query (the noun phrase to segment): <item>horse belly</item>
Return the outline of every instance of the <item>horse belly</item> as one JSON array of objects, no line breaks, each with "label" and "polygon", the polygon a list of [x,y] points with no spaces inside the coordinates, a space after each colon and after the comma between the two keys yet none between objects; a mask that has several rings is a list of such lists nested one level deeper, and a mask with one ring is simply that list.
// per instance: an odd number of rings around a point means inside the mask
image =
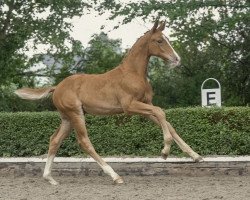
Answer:
[{"label": "horse belly", "polygon": [[90,114],[101,115],[107,115],[118,114],[123,112],[123,110],[119,103],[113,95],[109,95],[105,96],[100,94],[98,94],[89,96],[87,95],[83,98],[82,99],[82,106],[84,111]]},{"label": "horse belly", "polygon": [[108,107],[110,108],[106,107],[105,108],[101,107],[94,107],[96,108],[90,107],[86,107],[88,108],[83,108],[84,112],[89,113],[87,114],[98,115],[110,115],[119,114],[123,113],[123,110],[120,108],[112,108]]}]

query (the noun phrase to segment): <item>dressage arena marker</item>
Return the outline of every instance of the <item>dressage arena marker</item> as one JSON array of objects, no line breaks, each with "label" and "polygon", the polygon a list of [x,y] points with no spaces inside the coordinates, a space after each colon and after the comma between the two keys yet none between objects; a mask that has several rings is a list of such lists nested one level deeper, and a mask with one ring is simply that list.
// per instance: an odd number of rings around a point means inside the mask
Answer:
[{"label": "dressage arena marker", "polygon": [[[201,89],[201,93],[202,107],[210,107],[215,105],[219,107],[221,107],[221,86],[218,80],[217,80],[213,78],[207,78],[202,84]],[[215,81],[218,85],[218,88],[203,89],[205,83],[210,80],[211,80]]]}]

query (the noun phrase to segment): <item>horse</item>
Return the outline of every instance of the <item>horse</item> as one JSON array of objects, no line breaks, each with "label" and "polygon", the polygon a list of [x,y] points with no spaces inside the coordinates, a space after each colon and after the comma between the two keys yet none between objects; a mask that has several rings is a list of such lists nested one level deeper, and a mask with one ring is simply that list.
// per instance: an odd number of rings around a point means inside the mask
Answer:
[{"label": "horse", "polygon": [[75,129],[78,142],[84,151],[94,159],[99,164],[103,171],[111,177],[116,185],[124,182],[122,177],[117,174],[98,154],[95,150],[88,136],[85,121],[85,114],[100,115],[111,115],[124,113],[131,115],[141,115],[151,120],[156,124],[160,126],[163,132],[164,143],[164,147],[160,153],[165,160],[169,154],[172,141],[174,140],[183,152],[187,153],[195,162],[199,162],[203,161],[201,156],[194,151],[190,146],[186,144],[171,125],[166,119],[165,112],[159,107],[152,105],[153,91],[151,85],[148,80],[147,75],[149,60],[151,56],[156,56],[168,62],[174,67],[178,66],[180,62],[180,57],[172,47],[168,38],[164,35],[163,31],[167,23],[156,20],[152,28],[139,38],[135,43],[119,65],[106,73],[100,74],[75,74],[68,77],[61,81],[57,86],[51,87],[34,89],[30,88],[22,88],[15,91],[18,96],[24,99],[33,100],[41,99],[52,94],[53,103],[59,112],[61,120],[61,124],[54,134],[50,138],[48,154],[44,171],[43,178],[53,185],[59,184],[51,175],[52,164],[56,154],[63,140],[68,136],[72,129]]}]

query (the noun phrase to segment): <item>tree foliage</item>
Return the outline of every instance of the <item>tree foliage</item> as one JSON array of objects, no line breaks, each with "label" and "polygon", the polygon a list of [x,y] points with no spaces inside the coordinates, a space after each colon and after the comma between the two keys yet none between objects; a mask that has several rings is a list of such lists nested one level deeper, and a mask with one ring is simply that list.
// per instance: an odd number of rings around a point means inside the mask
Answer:
[{"label": "tree foliage", "polygon": [[[47,66],[39,70],[39,76],[42,76],[48,79],[50,85],[56,85],[64,79],[69,76],[76,73],[103,73],[113,68],[119,64],[123,58],[123,54],[121,46],[121,40],[110,39],[106,34],[102,32],[102,33],[93,35],[92,38],[88,44],[88,47],[84,48],[80,41],[73,41],[71,50],[62,54],[47,54],[41,55],[41,59],[40,64]],[[14,94],[14,90],[17,88],[15,84],[11,84],[7,86],[2,86],[0,89],[0,111],[29,111],[54,110],[55,108],[52,103],[51,98],[45,99],[41,101],[32,102],[28,102],[20,99]]]},{"label": "tree foliage", "polygon": [[[165,85],[167,90],[172,88],[176,91],[167,91],[172,94],[177,93],[175,98],[182,99],[186,99],[185,104],[176,99],[173,101],[180,105],[195,105],[199,104],[199,92],[202,81],[209,77],[213,77],[219,80],[222,85],[222,96],[224,101],[224,105],[245,105],[249,104],[250,98],[250,56],[249,52],[250,44],[250,2],[247,0],[241,0],[237,1],[231,0],[213,0],[209,1],[197,0],[177,0],[173,1],[154,0],[124,3],[115,3],[114,1],[102,2],[97,9],[100,12],[107,9],[112,11],[111,19],[123,16],[123,23],[128,23],[136,18],[141,18],[147,21],[152,21],[157,18],[166,19],[169,27],[172,31],[171,37],[175,39],[173,45],[182,58],[182,63],[181,68],[171,75],[174,79],[176,87],[173,88],[172,82],[165,83],[167,78],[172,79],[168,71],[162,75],[163,78],[156,82],[162,81],[161,85]],[[157,87],[158,91],[164,88]]]},{"label": "tree foliage", "polygon": [[103,32],[102,31],[99,35],[97,34],[93,35],[93,36],[89,43],[89,47],[86,50],[86,68],[83,72],[90,73],[103,73],[109,70],[110,70],[116,66],[121,62],[123,55],[121,45],[121,40],[117,39],[111,39]]},{"label": "tree foliage", "polygon": [[[20,105],[25,105],[14,99],[13,95],[9,95],[16,87],[29,86],[37,86],[34,77],[49,77],[49,84],[57,84],[66,77],[75,73],[103,73],[119,64],[123,56],[120,40],[112,40],[104,33],[94,35],[86,48],[81,43],[71,38],[69,33],[72,26],[69,20],[76,16],[80,16],[89,9],[93,7],[101,14],[111,10],[110,20],[119,19],[121,23],[128,23],[136,18],[141,18],[146,21],[153,21],[157,18],[167,21],[168,27],[171,31],[172,44],[182,59],[182,65],[171,71],[162,61],[154,58],[150,60],[149,75],[155,93],[154,104],[164,107],[200,105],[200,86],[205,79],[211,77],[218,79],[222,86],[222,95],[223,105],[249,105],[250,99],[250,35],[250,0],[212,0],[208,1],[198,0],[177,0],[173,1],[153,0],[135,2],[109,1],[95,0],[91,2],[79,0],[70,1],[66,0],[52,1],[5,0],[0,2],[0,104],[3,105],[2,110],[19,110]],[[42,45],[46,50],[40,54],[31,55],[27,52],[35,50]],[[42,68],[36,67],[42,63],[47,67]],[[14,107],[11,102],[15,102]]]},{"label": "tree foliage", "polygon": [[52,58],[54,62],[52,65],[45,70],[45,74],[51,77],[54,77],[54,84],[58,84],[61,81],[68,76],[77,73],[86,73],[91,74],[95,73],[100,74],[112,69],[120,63],[122,59],[123,55],[121,44],[121,40],[117,39],[110,39],[103,31],[99,34],[94,34],[85,49],[80,42],[76,40],[73,44],[72,50],[66,54],[62,56],[58,55],[54,55],[57,59]]},{"label": "tree foliage", "polygon": [[90,5],[86,3],[87,1],[78,0],[70,1],[66,0],[52,1],[47,0],[43,1],[15,0],[5,0],[0,2],[0,72],[0,85],[7,85],[14,82],[22,85],[21,79],[30,75],[27,71],[41,57],[37,57],[28,56],[26,52],[31,49],[36,50],[38,45],[46,45],[47,53],[64,53],[68,51],[70,45],[65,45],[66,43],[70,44],[74,40],[69,36],[69,31],[72,25],[67,21],[75,16],[81,16],[84,9],[89,7]]}]

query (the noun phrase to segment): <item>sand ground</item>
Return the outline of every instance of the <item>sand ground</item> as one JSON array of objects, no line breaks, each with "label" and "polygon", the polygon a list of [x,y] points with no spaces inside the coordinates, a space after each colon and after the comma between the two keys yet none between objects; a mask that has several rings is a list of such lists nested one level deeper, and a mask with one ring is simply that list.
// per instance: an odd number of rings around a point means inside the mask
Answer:
[{"label": "sand ground", "polygon": [[61,183],[57,186],[52,186],[50,185],[40,177],[26,177],[2,176],[0,179],[0,200],[81,200],[149,200],[211,200],[215,199],[238,200],[250,200],[250,176],[222,176],[188,177],[180,176],[176,177],[170,176],[124,176],[125,184],[119,185],[114,185],[109,177],[105,176],[74,177],[66,176],[53,177]]}]

